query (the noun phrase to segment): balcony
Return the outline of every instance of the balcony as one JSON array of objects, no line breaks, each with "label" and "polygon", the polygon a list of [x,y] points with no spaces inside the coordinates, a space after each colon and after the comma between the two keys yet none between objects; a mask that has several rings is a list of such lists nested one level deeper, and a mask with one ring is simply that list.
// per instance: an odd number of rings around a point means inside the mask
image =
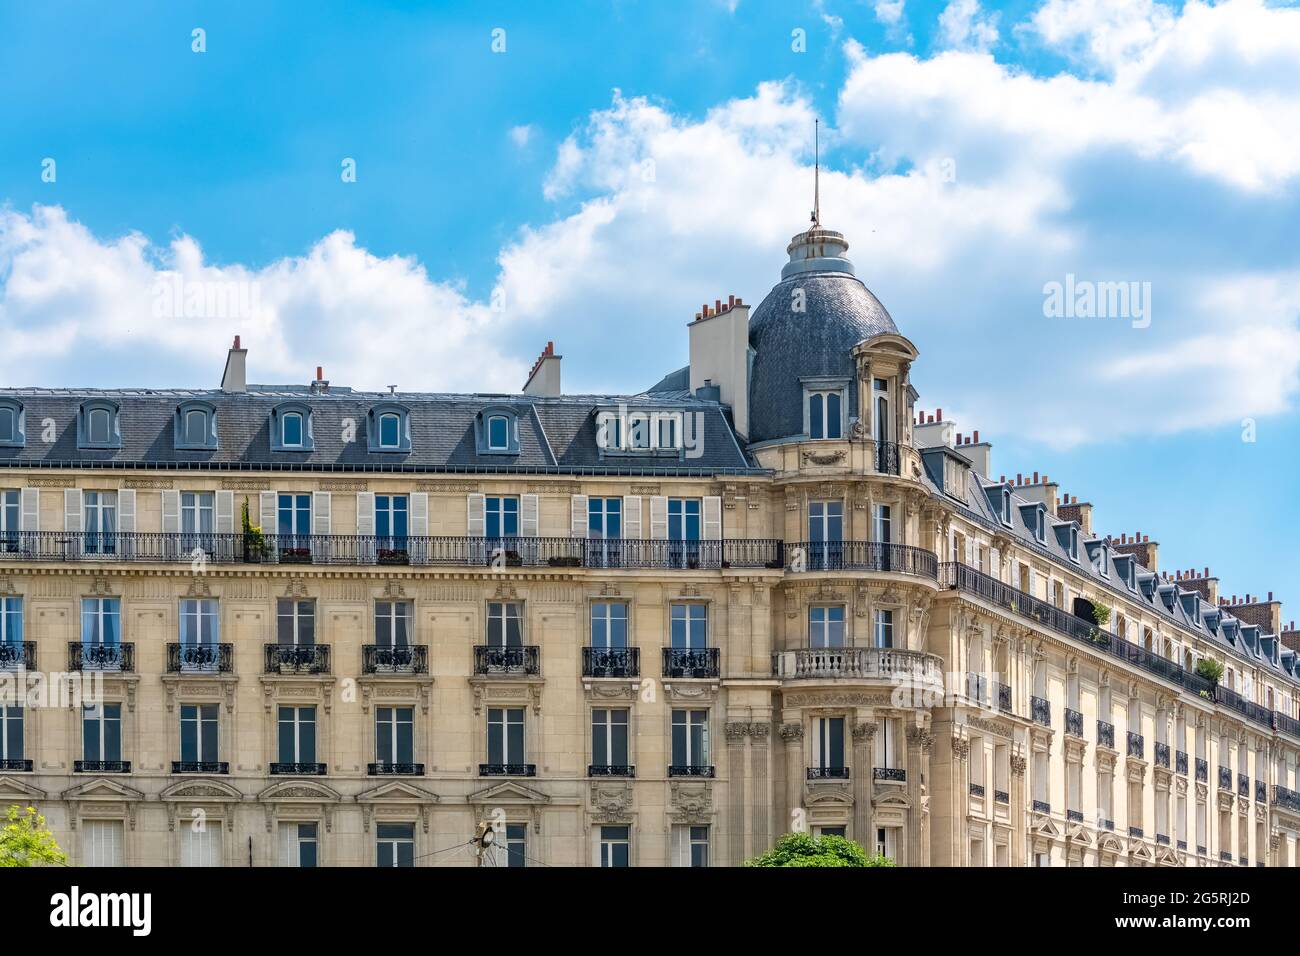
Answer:
[{"label": "balcony", "polygon": [[1079,738],[1083,738],[1083,714],[1078,711],[1066,708],[1064,713],[1066,734]]},{"label": "balcony", "polygon": [[474,674],[482,676],[535,676],[540,674],[540,647],[535,645],[515,646],[478,645],[474,646]]},{"label": "balcony", "polygon": [[1219,854],[1219,858],[1221,862],[1231,863],[1233,858],[1231,851],[1221,850]]},{"label": "balcony", "polygon": [[943,685],[942,659],[924,652],[887,648],[863,647],[838,648],[809,648],[780,651],[773,654],[773,676],[785,680],[816,680],[877,681],[893,684],[923,685],[940,691]]},{"label": "balcony", "polygon": [[1197,758],[1195,764],[1195,780],[1199,782],[1208,782],[1208,764],[1207,760],[1201,758]]},{"label": "balcony", "polygon": [[1031,716],[1033,721],[1047,727],[1051,727],[1051,710],[1050,703],[1047,699],[1035,696],[1031,696],[1030,700],[1031,704]]},{"label": "balcony", "polygon": [[1296,813],[1300,813],[1300,793],[1293,791],[1281,786],[1274,786],[1273,805],[1290,811]]},{"label": "balcony", "polygon": [[4,758],[0,760],[0,771],[5,772],[32,772],[34,764],[32,760],[15,758]]},{"label": "balcony", "polygon": [[1108,722],[1099,720],[1097,722],[1097,745],[1103,747],[1114,750],[1114,725]]},{"label": "balcony", "polygon": [[233,644],[190,644],[168,643],[167,648],[167,673],[198,674],[229,673],[233,672]]},{"label": "balcony", "polygon": [[927,549],[906,545],[865,541],[803,541],[784,546],[791,571],[857,571],[906,574],[936,580],[938,573],[938,559],[935,553]]},{"label": "balcony", "polygon": [[1202,856],[1206,856],[1208,853],[1208,848],[1203,845],[1197,845],[1197,853]]},{"label": "balcony", "polygon": [[1176,849],[1180,851],[1186,851],[1188,847],[1187,841],[1183,839],[1176,840]]},{"label": "balcony", "polygon": [[131,772],[131,762],[118,760],[76,760],[73,767],[74,773],[95,773],[106,774],[110,773],[123,774]]},{"label": "balcony", "polygon": [[882,767],[874,767],[872,774],[874,780],[893,782],[906,782],[906,769]]},{"label": "balcony", "polygon": [[434,536],[317,535],[246,535],[242,533],[118,533],[103,535],[35,531],[10,533],[0,553],[0,564],[7,560],[25,562],[56,562],[103,561],[189,564],[198,557],[210,564],[400,565],[482,567],[535,567],[665,569],[783,568],[782,542],[772,539],[725,539],[690,541],[515,536],[502,538]]},{"label": "balcony", "polygon": [[973,796],[983,798],[985,795],[985,789],[983,785],[975,783],[971,783],[969,786],[969,793]]},{"label": "balcony", "polygon": [[1082,823],[1084,819],[1082,811],[1072,810],[1067,810],[1067,819],[1069,822]]},{"label": "balcony", "polygon": [[229,773],[229,762],[207,761],[172,761],[172,774],[211,774],[224,775]]},{"label": "balcony", "polygon": [[638,647],[616,647],[606,648],[584,647],[582,651],[582,673],[584,677],[597,678],[634,678],[640,676],[640,656]]},{"label": "balcony", "polygon": [[1250,794],[1250,779],[1246,774],[1238,773],[1237,778],[1237,791],[1239,796],[1249,798]]},{"label": "balcony", "polygon": [[1144,838],[1144,832],[1143,828],[1134,826],[1129,826],[1128,831],[1129,836],[1133,838],[1142,839]]},{"label": "balcony", "polygon": [[372,776],[386,776],[390,775],[419,776],[424,775],[425,767],[423,763],[403,762],[377,762],[367,764],[367,775]]},{"label": "balcony", "polygon": [[1032,809],[1034,813],[1050,814],[1051,810],[1050,803],[1036,799],[1032,801]]},{"label": "balcony", "polygon": [[1257,780],[1255,783],[1255,791],[1254,796],[1255,802],[1262,804],[1267,802],[1267,788],[1264,782]]},{"label": "balcony", "polygon": [[1231,791],[1232,787],[1232,773],[1229,767],[1218,767],[1218,786],[1220,790]]},{"label": "balcony", "polygon": [[306,645],[266,644],[265,649],[265,674],[302,675],[326,675],[330,673],[330,645]]},{"label": "balcony", "polygon": [[994,681],[994,686],[997,702],[998,710],[1007,713],[1012,713],[1012,691],[1011,686]]},{"label": "balcony", "polygon": [[73,672],[88,671],[123,672],[134,672],[134,643],[103,644],[76,642],[69,642],[69,670]]},{"label": "balcony", "polygon": [[1145,741],[1143,735],[1130,731],[1127,734],[1127,756],[1145,760]]},{"label": "balcony", "polygon": [[363,645],[362,674],[390,674],[423,675],[428,674],[428,648],[424,645]]},{"label": "balcony", "polygon": [[272,762],[269,766],[269,772],[273,775],[320,776],[326,775],[327,771],[326,764],[311,762]]},{"label": "balcony", "polygon": [[479,765],[479,776],[505,776],[536,777],[536,764],[495,763],[484,763]]},{"label": "balcony", "polygon": [[807,768],[806,775],[806,780],[847,780],[850,776],[850,772],[848,767],[840,766],[833,766],[829,767],[811,767]]},{"label": "balcony", "polygon": [[690,649],[677,648],[663,648],[662,653],[662,677],[679,679],[690,678],[718,678],[720,674],[720,650],[716,648]]},{"label": "balcony", "polygon": [[1154,761],[1156,766],[1168,769],[1170,765],[1170,749],[1168,744],[1157,741],[1154,746]]},{"label": "balcony", "polygon": [[1113,820],[1109,819],[1102,819],[1101,824],[1103,829],[1112,832],[1115,830],[1115,825]]},{"label": "balcony", "polygon": [[876,451],[876,473],[897,476],[900,472],[900,455],[899,444],[892,442],[878,441]]},{"label": "balcony", "polygon": [[996,790],[994,792],[994,802],[1001,804],[1009,804],[1009,795],[1008,791]]},{"label": "balcony", "polygon": [[1176,772],[1182,775],[1187,775],[1189,766],[1188,754],[1183,751],[1179,750],[1175,752],[1175,768]]},{"label": "balcony", "polygon": [[715,774],[715,767],[711,765],[669,765],[668,770],[668,777],[684,777],[713,778]]},{"label": "balcony", "polygon": [[635,769],[634,765],[593,765],[588,765],[588,777],[610,777],[633,778],[635,775]]},{"label": "balcony", "polygon": [[1158,845],[1170,846],[1170,840],[1169,835],[1157,833],[1155,838]]},{"label": "balcony", "polygon": [[0,642],[0,670],[7,671],[21,670],[36,671],[36,645],[35,641],[11,642]]}]

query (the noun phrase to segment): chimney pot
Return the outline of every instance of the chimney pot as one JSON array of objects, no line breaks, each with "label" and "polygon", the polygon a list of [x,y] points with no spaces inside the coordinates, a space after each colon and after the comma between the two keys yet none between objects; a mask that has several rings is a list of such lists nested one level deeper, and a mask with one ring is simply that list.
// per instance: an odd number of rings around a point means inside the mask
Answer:
[{"label": "chimney pot", "polygon": [[728,296],[728,308],[734,307],[736,304],[736,298],[733,294]]},{"label": "chimney pot", "polygon": [[973,434],[973,439],[975,443],[979,443],[980,439],[979,438],[979,431],[975,430]]},{"label": "chimney pot", "polygon": [[1038,484],[1039,482],[1038,480],[1039,476],[1036,470],[1033,474],[1033,484]]},{"label": "chimney pot", "polygon": [[938,421],[943,422],[943,413],[941,408],[936,409],[936,416]]},{"label": "chimney pot", "polygon": [[233,348],[238,349],[240,348],[240,336],[235,334]]},{"label": "chimney pot", "polygon": [[316,381],[323,381],[323,366],[316,366]]},{"label": "chimney pot", "polygon": [[715,312],[721,312],[722,310],[721,299],[715,299]]},{"label": "chimney pot", "polygon": [[1272,602],[1273,600],[1273,592],[1269,591],[1268,594],[1267,598],[1268,602]]}]

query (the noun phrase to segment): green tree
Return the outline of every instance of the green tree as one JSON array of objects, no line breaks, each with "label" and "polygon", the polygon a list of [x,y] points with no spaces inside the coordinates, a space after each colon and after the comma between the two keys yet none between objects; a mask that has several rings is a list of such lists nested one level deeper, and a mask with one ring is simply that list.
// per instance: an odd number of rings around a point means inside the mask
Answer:
[{"label": "green tree", "polygon": [[0,867],[26,867],[44,865],[68,865],[68,858],[58,845],[43,816],[30,806],[24,812],[15,804],[8,808],[3,829],[0,833]]},{"label": "green tree", "polygon": [[896,865],[893,860],[885,856],[868,854],[862,846],[850,840],[836,836],[815,837],[805,833],[789,833],[780,838],[773,849],[746,862],[745,866],[764,867],[891,867]]}]

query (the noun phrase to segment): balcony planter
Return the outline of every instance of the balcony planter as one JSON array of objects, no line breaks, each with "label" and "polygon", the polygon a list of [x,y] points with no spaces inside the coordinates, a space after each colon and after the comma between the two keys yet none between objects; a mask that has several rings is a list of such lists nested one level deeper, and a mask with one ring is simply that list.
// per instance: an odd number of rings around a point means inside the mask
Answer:
[{"label": "balcony planter", "polygon": [[246,498],[242,504],[241,517],[241,529],[243,533],[243,538],[245,561],[252,563],[257,563],[264,560],[268,552],[267,542],[262,528],[251,523],[248,502]]},{"label": "balcony planter", "polygon": [[306,548],[281,548],[279,554],[280,563],[287,564],[310,564],[312,559],[310,549]]},{"label": "balcony planter", "polygon": [[582,566],[581,558],[576,556],[556,556],[548,559],[548,565],[552,567],[578,568]]},{"label": "balcony planter", "polygon": [[381,565],[404,565],[409,564],[409,552],[405,549],[384,549],[382,548],[377,550],[377,563]]}]

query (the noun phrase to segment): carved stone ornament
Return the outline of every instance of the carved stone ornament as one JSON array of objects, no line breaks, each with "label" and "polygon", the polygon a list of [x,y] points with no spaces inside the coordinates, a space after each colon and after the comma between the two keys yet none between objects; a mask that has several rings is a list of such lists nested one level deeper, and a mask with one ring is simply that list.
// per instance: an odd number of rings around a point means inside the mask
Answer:
[{"label": "carved stone ornament", "polygon": [[838,464],[844,460],[847,453],[843,450],[821,453],[809,450],[802,453],[802,459],[804,463],[809,464],[825,466]]}]

